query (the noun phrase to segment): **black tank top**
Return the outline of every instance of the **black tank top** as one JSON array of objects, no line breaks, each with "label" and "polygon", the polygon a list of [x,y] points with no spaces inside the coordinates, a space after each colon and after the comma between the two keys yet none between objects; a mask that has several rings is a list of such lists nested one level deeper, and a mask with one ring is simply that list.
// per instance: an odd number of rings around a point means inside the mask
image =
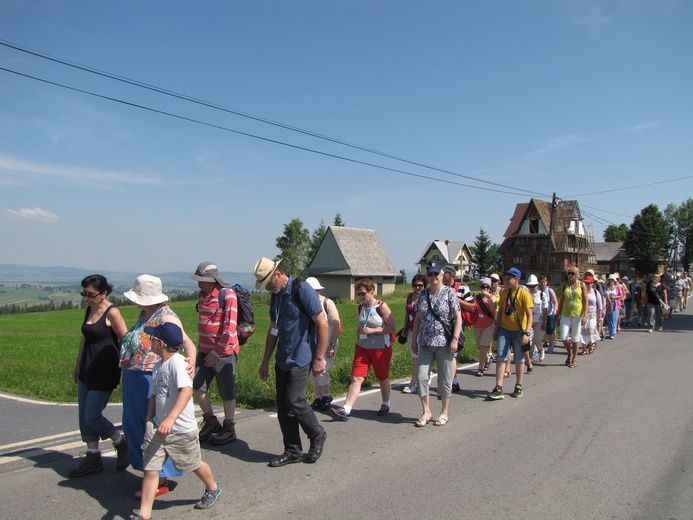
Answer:
[{"label": "black tank top", "polygon": [[106,319],[111,309],[116,306],[110,305],[105,311],[98,321],[92,324],[87,323],[91,310],[88,306],[81,330],[85,340],[79,375],[79,380],[86,385],[88,389],[100,391],[112,391],[117,387],[120,381],[119,355],[118,340],[116,335],[112,328],[106,324]]}]

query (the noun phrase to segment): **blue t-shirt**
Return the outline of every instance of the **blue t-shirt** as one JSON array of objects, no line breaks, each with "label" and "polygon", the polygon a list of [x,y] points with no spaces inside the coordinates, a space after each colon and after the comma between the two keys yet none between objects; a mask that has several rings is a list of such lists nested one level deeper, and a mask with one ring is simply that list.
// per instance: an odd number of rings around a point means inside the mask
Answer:
[{"label": "blue t-shirt", "polygon": [[270,306],[270,320],[278,325],[278,340],[276,354],[276,364],[282,370],[286,371],[297,368],[302,368],[311,363],[316,347],[316,337],[311,316],[323,312],[317,292],[305,281],[301,281],[297,292],[305,310],[305,314],[293,301],[292,288],[293,277],[289,277],[283,291],[278,294],[272,294]]}]

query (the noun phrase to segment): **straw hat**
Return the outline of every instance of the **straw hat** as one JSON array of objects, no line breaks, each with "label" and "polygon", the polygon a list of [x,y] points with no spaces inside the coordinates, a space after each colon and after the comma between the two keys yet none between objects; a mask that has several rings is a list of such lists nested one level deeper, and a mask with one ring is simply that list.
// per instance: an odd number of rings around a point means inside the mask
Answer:
[{"label": "straw hat", "polygon": [[254,274],[257,280],[255,285],[255,289],[260,290],[264,289],[283,259],[280,259],[276,262],[264,257],[255,264],[254,270]]}]

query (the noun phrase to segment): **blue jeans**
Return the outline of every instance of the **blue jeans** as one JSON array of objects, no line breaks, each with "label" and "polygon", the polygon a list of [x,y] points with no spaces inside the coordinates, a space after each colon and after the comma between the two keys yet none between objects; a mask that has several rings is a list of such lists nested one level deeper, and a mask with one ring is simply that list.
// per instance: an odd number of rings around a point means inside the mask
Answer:
[{"label": "blue jeans", "polygon": [[[123,431],[128,442],[128,448],[130,463],[133,469],[143,471],[143,454],[142,447],[144,440],[146,425],[146,418],[149,401],[151,396],[152,376],[151,372],[146,372],[130,370],[122,370],[123,425]],[[171,460],[168,458],[159,473],[159,477],[168,477],[180,476],[184,474],[176,470]]]},{"label": "blue jeans", "polygon": [[614,336],[617,334],[617,330],[620,313],[620,310],[613,310],[609,312],[608,321],[608,332],[610,336]]},{"label": "blue jeans", "polygon": [[113,436],[117,433],[117,429],[108,419],[103,416],[103,411],[106,407],[113,391],[105,391],[89,390],[83,382],[79,380],[78,385],[78,394],[79,424],[82,441],[86,443],[98,442],[100,439],[104,440]]},{"label": "blue jeans", "polygon": [[311,440],[323,434],[324,431],[311,407],[306,400],[306,390],[311,367],[310,363],[304,367],[292,369],[288,371],[282,370],[275,364],[276,390],[276,396],[278,419],[282,433],[285,452],[289,453],[295,456],[300,456],[303,452],[299,429],[299,425]]}]

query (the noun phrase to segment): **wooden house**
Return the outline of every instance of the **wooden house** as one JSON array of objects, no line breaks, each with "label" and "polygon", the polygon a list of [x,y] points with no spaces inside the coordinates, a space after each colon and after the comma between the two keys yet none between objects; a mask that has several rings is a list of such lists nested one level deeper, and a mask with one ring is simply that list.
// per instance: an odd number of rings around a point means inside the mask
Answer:
[{"label": "wooden house", "polygon": [[456,272],[456,279],[463,280],[468,276],[472,276],[475,265],[472,260],[472,255],[471,251],[465,242],[445,241],[435,240],[427,244],[415,263],[419,266],[418,272],[425,275],[427,263],[434,259],[438,261],[444,266],[452,266]]},{"label": "wooden house", "polygon": [[329,226],[312,263],[303,272],[304,277],[315,276],[325,288],[323,294],[331,298],[343,297],[355,299],[355,282],[363,278],[371,278],[376,286],[376,295],[384,295],[394,292],[396,279],[401,274],[392,264],[375,230],[333,226]]}]

